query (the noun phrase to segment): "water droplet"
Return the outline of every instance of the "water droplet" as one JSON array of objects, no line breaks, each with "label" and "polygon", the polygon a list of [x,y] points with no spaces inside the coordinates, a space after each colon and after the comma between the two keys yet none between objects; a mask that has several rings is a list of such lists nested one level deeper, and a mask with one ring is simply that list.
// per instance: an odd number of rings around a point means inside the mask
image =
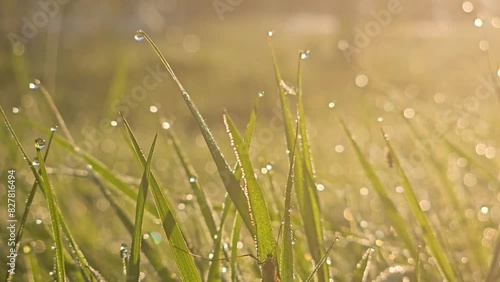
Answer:
[{"label": "water droplet", "polygon": [[39,161],[37,157],[35,157],[32,162],[32,165],[35,166],[39,166],[40,165]]},{"label": "water droplet", "polygon": [[264,91],[260,91],[258,94],[259,97],[263,97],[265,95]]},{"label": "water droplet", "polygon": [[40,138],[36,138],[34,142],[35,142],[35,146],[36,148],[41,150],[45,148],[46,143],[44,139]]},{"label": "water droplet", "polygon": [[186,196],[186,200],[189,201],[191,201],[193,199],[193,195],[191,194],[187,194]]},{"label": "water droplet", "polygon": [[483,24],[483,23],[482,19],[478,18],[477,17],[474,21],[474,25],[477,27],[481,27]]},{"label": "water droplet", "polygon": [[192,183],[196,182],[196,178],[192,177],[190,179],[189,177],[189,182]]},{"label": "water droplet", "polygon": [[268,32],[268,36],[271,37],[274,35],[274,31],[273,30],[269,30]]},{"label": "water droplet", "polygon": [[18,112],[20,111],[19,108],[15,107],[14,107],[13,106],[12,111],[14,114],[20,113]]},{"label": "water droplet", "polygon": [[473,11],[474,7],[472,3],[468,1],[464,1],[462,5],[462,8],[464,12],[469,13]]},{"label": "water droplet", "polygon": [[335,107],[335,103],[334,102],[330,102],[328,105],[329,108],[334,108]]},{"label": "water droplet", "polygon": [[40,224],[42,224],[42,220],[41,219],[37,219],[36,218],[35,223],[39,225]]},{"label": "water droplet", "polygon": [[114,120],[113,120],[110,122],[111,126],[116,127],[118,124],[118,122]]},{"label": "water droplet", "polygon": [[480,50],[485,51],[487,51],[488,50],[490,46],[488,41],[486,40],[482,40],[479,42],[479,46]]},{"label": "water droplet", "polygon": [[336,145],[335,147],[335,151],[338,153],[342,153],[344,150],[344,146],[342,145]]},{"label": "water droplet", "polygon": [[144,34],[145,33],[141,30],[139,30],[135,33],[134,38],[137,41],[143,41],[145,37]]},{"label": "water droplet", "polygon": [[26,253],[30,253],[32,249],[31,246],[27,245],[26,244],[23,248],[23,252]]},{"label": "water droplet", "polygon": [[170,129],[171,125],[169,124],[171,123],[165,122],[162,123],[162,128],[167,130]]},{"label": "water droplet", "polygon": [[368,83],[368,77],[366,75],[362,74],[358,75],[357,75],[355,79],[355,84],[359,87],[361,88],[365,87]]},{"label": "water droplet", "polygon": [[323,184],[317,184],[316,187],[317,190],[320,191],[324,191],[325,187]]},{"label": "water droplet", "polygon": [[414,117],[415,116],[415,112],[414,109],[410,108],[406,108],[403,113],[404,117],[408,119],[410,119]]},{"label": "water droplet", "polygon": [[89,164],[87,164],[86,167],[86,169],[91,171],[92,169],[93,171],[93,166]]},{"label": "water droplet", "polygon": [[178,210],[184,210],[186,206],[184,203],[180,203],[179,205],[178,203]]},{"label": "water droplet", "polygon": [[51,132],[56,132],[58,130],[58,126],[57,125],[53,125],[55,126],[51,127],[50,131],[51,129]]},{"label": "water droplet", "polygon": [[307,51],[300,51],[300,58],[303,60],[308,59],[310,55],[310,50],[305,50]]},{"label": "water droplet", "polygon": [[56,247],[55,243],[51,245],[51,249],[54,250],[56,249]]},{"label": "water droplet", "polygon": [[266,167],[266,169],[270,171],[271,169],[272,171],[273,167],[271,164],[267,164]]},{"label": "water droplet", "polygon": [[29,84],[29,88],[32,89],[37,89],[39,88],[41,83],[40,80],[36,79],[34,79],[34,81],[30,83]]},{"label": "water droplet", "polygon": [[383,122],[384,118],[383,120],[383,117],[378,117],[377,120],[379,122]]},{"label": "water droplet", "polygon": [[155,113],[158,112],[158,107],[157,107],[153,105],[152,107],[151,105],[149,109],[151,113]]}]

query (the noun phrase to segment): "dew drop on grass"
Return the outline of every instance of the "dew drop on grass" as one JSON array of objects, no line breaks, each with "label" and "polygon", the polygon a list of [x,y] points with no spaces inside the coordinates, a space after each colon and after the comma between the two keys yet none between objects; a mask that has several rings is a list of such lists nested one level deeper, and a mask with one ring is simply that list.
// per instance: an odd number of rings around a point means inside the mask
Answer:
[{"label": "dew drop on grass", "polygon": [[35,157],[32,162],[32,165],[35,166],[39,166],[40,165],[39,161],[37,157]]},{"label": "dew drop on grass", "polygon": [[119,249],[120,255],[120,257],[123,259],[127,258],[128,254],[127,245],[124,243],[123,242],[120,246],[120,251]]},{"label": "dew drop on grass", "polygon": [[464,12],[468,13],[472,12],[474,8],[473,4],[469,1],[464,1],[462,4],[462,8]]},{"label": "dew drop on grass", "polygon": [[268,36],[271,37],[274,35],[274,31],[273,30],[269,30],[268,32]]},{"label": "dew drop on grass", "polygon": [[12,111],[14,114],[19,113],[20,110],[18,109],[20,108],[14,107],[13,106]]},{"label": "dew drop on grass", "polygon": [[41,138],[36,138],[34,142],[35,142],[35,146],[36,148],[41,150],[45,148],[46,144],[45,140]]},{"label": "dew drop on grass", "polygon": [[483,24],[483,23],[482,19],[478,18],[477,17],[474,21],[474,25],[477,27],[481,27]]},{"label": "dew drop on grass", "polygon": [[383,122],[384,118],[383,120],[383,117],[378,117],[377,120],[379,122]]},{"label": "dew drop on grass", "polygon": [[162,123],[162,128],[166,130],[170,129],[171,125],[169,124],[171,123],[165,122]]},{"label": "dew drop on grass", "polygon": [[328,105],[328,107],[332,109],[333,108],[335,107],[335,103],[334,102],[330,102]]},{"label": "dew drop on grass", "polygon": [[142,30],[138,30],[134,35],[134,39],[137,41],[143,41],[145,39],[144,32]]},{"label": "dew drop on grass", "polygon": [[189,177],[189,182],[192,183],[196,182],[196,178],[192,177],[190,179]]},{"label": "dew drop on grass", "polygon": [[308,59],[310,55],[310,50],[305,50],[307,51],[300,51],[300,58],[303,60]]},{"label": "dew drop on grass", "polygon": [[410,119],[414,117],[415,115],[415,110],[411,108],[406,108],[403,113],[404,117],[408,119]]},{"label": "dew drop on grass", "polygon": [[113,120],[110,122],[111,126],[116,127],[118,124],[118,122],[114,120]]},{"label": "dew drop on grass", "polygon": [[368,77],[366,75],[362,74],[358,75],[357,75],[355,79],[355,83],[358,87],[362,88],[366,86],[367,86],[368,82]]},{"label": "dew drop on grass", "polygon": [[263,97],[265,95],[264,91],[260,91],[258,94],[258,97]]},{"label": "dew drop on grass", "polygon": [[23,248],[23,252],[26,253],[30,253],[32,249],[31,246],[27,245],[26,244]]},{"label": "dew drop on grass", "polygon": [[158,111],[158,107],[157,107],[153,105],[149,107],[149,109],[151,113],[157,113]]},{"label": "dew drop on grass", "polygon": [[29,88],[32,89],[38,89],[40,86],[40,82],[41,84],[40,80],[36,79],[34,79],[33,82],[29,83]]},{"label": "dew drop on grass", "polygon": [[50,131],[51,129],[51,132],[56,132],[58,130],[58,126],[57,125],[53,125],[55,126],[51,127]]},{"label": "dew drop on grass", "polygon": [[39,225],[40,224],[42,224],[42,220],[41,219],[37,219],[36,218],[35,223]]}]

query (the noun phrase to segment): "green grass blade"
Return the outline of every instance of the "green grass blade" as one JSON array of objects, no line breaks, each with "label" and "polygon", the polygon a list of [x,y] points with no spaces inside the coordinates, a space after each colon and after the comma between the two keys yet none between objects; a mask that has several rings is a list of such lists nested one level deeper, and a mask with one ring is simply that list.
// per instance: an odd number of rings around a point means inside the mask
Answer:
[{"label": "green grass blade", "polygon": [[353,276],[351,280],[351,282],[362,282],[367,281],[368,276],[370,268],[371,258],[373,252],[373,248],[370,248],[365,251],[359,263],[357,264],[356,269]]},{"label": "green grass blade", "polygon": [[[317,195],[314,189],[314,182],[310,181],[304,171],[303,157],[295,158],[294,178],[299,179],[304,181],[295,181],[295,191],[301,217],[304,224],[304,229],[310,251],[315,262],[319,261],[324,254],[322,229],[321,226],[321,220],[319,214],[319,205],[317,201]],[[273,45],[271,41],[271,36],[268,36],[268,43],[274,66],[276,82],[279,90],[279,98],[282,111],[287,147],[289,153],[293,150],[295,134],[289,106],[286,99],[285,92],[282,86],[282,80]],[[329,281],[328,267],[324,267],[319,270],[319,282]],[[289,154],[290,162],[291,159]]]},{"label": "green grass blade", "polygon": [[248,150],[240,134],[236,128],[233,122],[226,112],[224,115],[224,121],[226,128],[231,140],[231,144],[235,152],[237,159],[242,171],[245,192],[248,196],[248,202],[256,232],[256,240],[259,260],[264,261],[268,254],[272,254],[274,249],[275,244],[271,226],[271,223],[269,213],[262,191],[261,187],[255,176],[248,152]]},{"label": "green grass blade", "polygon": [[137,199],[134,231],[131,248],[127,277],[127,281],[138,281],[140,272],[140,258],[141,250],[142,234],[142,230],[144,210],[148,192],[151,175],[150,171],[151,169],[151,163],[158,135],[156,134],[152,143],[142,178]]},{"label": "green grass blade", "polygon": [[[181,276],[184,281],[202,281],[197,270],[192,257],[189,253],[188,248],[179,225],[178,221],[171,204],[156,180],[155,176],[151,172],[151,180],[150,187],[156,206],[159,217],[166,235],[171,247],[174,257],[176,263],[180,272]],[[134,135],[126,119],[122,116],[125,127],[133,146],[134,152],[140,160],[141,167],[145,168],[146,164],[146,160]]]},{"label": "green grass blade", "polygon": [[250,213],[247,205],[245,196],[240,186],[240,183],[229,167],[217,143],[203,117],[191,99],[191,98],[178,79],[166,59],[151,38],[144,32],[140,30],[136,35],[143,36],[152,47],[171,76],[176,83],[193,117],[197,123],[203,136],[216,165],[222,181],[228,193],[241,216],[243,221],[252,235],[253,237],[255,235],[255,231],[250,220]]},{"label": "green grass blade", "polygon": [[214,241],[214,249],[213,256],[215,259],[211,264],[209,269],[207,281],[221,281],[221,276],[220,267],[221,261],[217,258],[220,258],[221,254],[222,248],[221,249],[222,243],[223,233],[224,229],[223,229],[225,221],[232,207],[230,198],[227,196],[224,205],[223,213],[222,213],[220,226]]},{"label": "green grass blade", "polygon": [[180,161],[185,173],[189,180],[190,185],[195,196],[199,206],[206,225],[212,237],[217,233],[217,230],[214,218],[212,212],[212,206],[208,197],[207,197],[198,180],[198,176],[195,171],[193,167],[190,163],[179,142],[175,134],[171,128],[166,130],[167,134],[173,145],[178,158]]},{"label": "green grass blade", "polygon": [[[407,200],[408,205],[414,216],[419,226],[422,230],[422,235],[425,242],[436,262],[438,268],[443,277],[449,281],[456,281],[456,277],[443,249],[436,236],[434,231],[431,226],[426,215],[419,206],[418,201],[413,191],[413,189],[404,171],[399,162],[398,158],[389,141],[384,137],[386,144],[389,149],[392,156],[394,165],[401,179],[404,190],[404,194]],[[386,134],[382,131],[383,137]]]},{"label": "green grass blade", "polygon": [[406,223],[396,208],[395,204],[389,197],[380,179],[376,174],[373,168],[363,154],[347,128],[343,120],[337,117],[351,144],[362,166],[362,167],[371,183],[373,188],[381,200],[383,208],[396,232],[398,237],[400,237],[414,259],[418,259],[417,247],[414,242],[411,236]]},{"label": "green grass blade", "polygon": [[308,282],[312,281],[315,274],[321,269],[328,257],[332,249],[334,244],[338,241],[338,238],[336,238],[330,245],[323,256],[322,257],[316,264],[315,268],[307,278],[305,281]]},{"label": "green grass blade", "polygon": [[231,257],[230,261],[231,275],[231,281],[235,282],[239,280],[238,279],[236,268],[236,264],[237,254],[238,249],[237,247],[239,240],[241,228],[241,217],[237,214],[236,214],[234,219],[231,237]]},{"label": "green grass blade", "polygon": [[[172,274],[163,262],[163,259],[159,253],[157,248],[152,245],[150,241],[146,240],[142,242],[142,247],[143,253],[156,271],[160,277],[162,277],[163,281],[176,281],[172,279]],[[90,169],[90,175],[91,179],[98,187],[101,192],[114,210],[130,235],[133,236],[134,232],[134,225],[128,217],[124,211],[118,204],[109,191],[107,190],[102,182],[94,172]]]},{"label": "green grass blade", "polygon": [[56,274],[55,276],[57,281],[64,281],[65,277],[64,259],[63,255],[64,251],[62,240],[61,228],[58,213],[57,204],[55,200],[54,192],[50,184],[44,161],[44,156],[42,155],[40,146],[36,144],[37,158],[38,156],[41,174],[38,173],[32,162],[29,158],[21,144],[8,120],[2,107],[0,105],[0,110],[6,125],[32,172],[41,188],[45,191],[47,203],[52,225],[52,234],[56,247],[55,261],[56,263]]},{"label": "green grass blade", "polygon": [[286,187],[285,192],[285,204],[283,224],[283,241],[280,256],[280,273],[282,278],[286,281],[292,281],[294,278],[294,271],[293,248],[293,233],[291,219],[290,215],[291,209],[291,202],[292,188],[294,184],[294,174],[293,176],[295,159],[297,140],[298,135],[297,133],[294,143],[294,147],[291,153],[291,160],[288,174]]},{"label": "green grass blade", "polygon": [[499,267],[500,263],[500,224],[499,226],[496,235],[495,246],[492,254],[492,258],[490,263],[489,270],[486,277],[485,282],[492,282],[497,281],[500,276],[500,271]]}]

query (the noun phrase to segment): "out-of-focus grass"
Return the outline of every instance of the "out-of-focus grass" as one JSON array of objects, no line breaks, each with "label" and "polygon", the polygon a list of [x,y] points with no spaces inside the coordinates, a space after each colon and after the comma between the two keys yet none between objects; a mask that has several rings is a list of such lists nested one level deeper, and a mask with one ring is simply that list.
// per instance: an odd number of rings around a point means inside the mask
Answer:
[{"label": "out-of-focus grass", "polygon": [[[384,142],[379,133],[380,127],[388,133],[415,192],[416,197],[460,279],[471,281],[486,277],[489,267],[478,262],[489,262],[500,220],[498,173],[498,151],[498,102],[495,94],[475,106],[469,103],[479,82],[476,78],[490,74],[485,54],[476,47],[482,34],[472,26],[460,23],[444,37],[414,36],[415,28],[395,22],[358,55],[355,63],[347,64],[336,45],[338,37],[322,34],[297,34],[274,21],[276,53],[284,81],[293,86],[296,82],[296,55],[298,49],[311,49],[311,56],[302,67],[303,101],[311,152],[313,156],[325,241],[338,236],[342,237],[330,254],[329,271],[339,282],[366,275],[374,279],[383,271],[394,265],[417,265],[410,253],[418,252],[424,280],[440,278],[435,262],[425,250],[403,250],[400,234],[396,235],[372,186],[351,150],[348,138],[338,125],[328,106],[333,100],[337,112],[345,121],[353,138],[397,209],[414,241],[420,245],[424,239],[401,192],[406,188],[384,161]],[[201,49],[195,53],[186,53],[180,44],[159,37],[157,44],[163,50],[206,119],[229,164],[236,162],[222,120],[224,107],[231,113],[237,128],[243,129],[257,92],[265,91],[249,154],[258,180],[264,189],[276,186],[278,195],[284,197],[289,165],[272,61],[267,49],[265,37],[269,24],[254,26],[243,20],[236,20],[217,29],[209,25],[196,29],[201,36]],[[90,40],[84,38],[88,44],[60,50],[58,77],[54,98],[77,143],[95,157],[114,174],[103,184],[109,187],[116,186],[137,188],[143,169],[132,164],[133,155],[116,128],[112,127],[109,134],[99,133],[100,122],[118,118],[111,105],[121,88],[127,96],[147,73],[146,66],[156,69],[158,62],[145,44],[137,44],[128,32],[114,42],[106,42],[104,36]],[[56,172],[71,166],[66,160],[67,150],[57,144],[47,164],[60,207],[73,235],[90,263],[111,280],[122,278],[119,245],[132,239],[110,205],[90,179]],[[219,227],[225,190],[201,135],[169,77],[164,76],[158,87],[149,91],[145,100],[130,108],[127,117],[139,141],[144,144],[166,121],[177,132],[179,141],[190,160],[207,197],[212,202],[215,225]],[[25,57],[12,57],[7,77],[15,77],[18,83],[1,82],[6,86],[0,99],[21,142],[31,149],[34,137],[46,136],[55,119],[39,93],[27,90],[26,77],[36,77],[44,71],[40,52],[29,50]],[[212,250],[213,236],[203,224],[197,224],[202,217],[189,180],[179,165],[175,149],[160,137],[152,166],[156,176],[168,192],[191,251],[206,257]],[[32,251],[25,260],[19,259],[19,271],[48,279],[48,270],[53,268],[50,234],[45,231],[51,219],[42,193],[37,194],[29,217],[22,246],[30,244]],[[21,207],[33,179],[6,130],[1,130],[1,158],[5,157],[7,166],[15,168],[19,177],[18,202]],[[295,263],[296,275],[304,280],[311,267],[303,262],[311,258],[295,198],[292,203],[291,220],[295,238],[294,251],[302,263]],[[158,221],[150,216],[144,219],[144,239],[157,248],[171,271],[177,271],[163,231]],[[222,245],[241,241],[243,248],[236,253],[256,253],[249,232],[244,226],[238,239],[229,241],[232,224],[226,224]],[[235,262],[238,275],[245,278],[258,276],[257,264],[251,259],[239,258]],[[110,189],[112,195],[132,219],[135,206],[116,190]],[[356,270],[367,247],[376,247],[366,271]],[[405,119],[416,128],[424,128],[416,137],[402,115],[405,109],[414,109],[415,115]],[[146,262],[140,267],[149,279],[158,279],[155,269]],[[490,39],[492,63],[498,56],[498,40],[493,35]],[[446,138],[430,142],[433,132],[442,126],[447,131]],[[354,81],[357,74],[366,74],[369,80],[366,87],[357,87]],[[24,118],[38,121],[46,130],[34,129]],[[293,114],[298,97],[286,95]],[[208,269],[209,262],[193,260],[201,271]],[[272,225],[276,238],[280,223],[273,220]],[[275,196],[265,191],[264,198],[271,203]],[[150,105],[160,106],[157,114],[149,112]],[[455,192],[456,200],[439,195]],[[117,42],[123,43],[112,52],[106,52]],[[14,115],[11,110],[15,105],[22,112]],[[74,167],[84,169],[88,160]],[[148,201],[149,211],[154,211],[153,203]],[[272,183],[268,182],[267,174],[272,174]],[[229,213],[226,222],[235,220]],[[272,162],[272,170],[265,167]]]}]

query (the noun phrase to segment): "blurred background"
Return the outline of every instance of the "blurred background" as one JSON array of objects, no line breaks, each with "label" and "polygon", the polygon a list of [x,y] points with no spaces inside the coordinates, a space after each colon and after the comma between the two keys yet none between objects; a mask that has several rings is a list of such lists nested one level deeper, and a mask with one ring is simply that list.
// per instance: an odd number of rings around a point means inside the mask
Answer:
[{"label": "blurred background", "polygon": [[[434,196],[426,177],[429,173],[420,165],[433,157],[441,157],[443,174],[461,189],[464,198],[471,193],[475,195],[466,205],[475,219],[477,210],[486,205],[493,209],[483,228],[500,224],[498,173],[498,96],[496,92],[500,54],[500,6],[497,1],[390,0],[324,1],[255,1],[233,0],[196,1],[165,0],[143,1],[96,1],[58,0],[20,1],[4,0],[0,2],[0,101],[21,140],[30,148],[35,137],[49,138],[47,132],[36,128],[30,120],[47,129],[58,123],[38,89],[28,87],[38,78],[52,96],[77,144],[99,159],[119,175],[138,180],[142,173],[116,124],[121,110],[146,149],[154,134],[168,127],[176,131],[215,206],[220,207],[224,192],[204,141],[175,84],[165,71],[151,47],[144,41],[133,40],[137,29],[145,30],[156,43],[203,114],[228,158],[234,160],[222,119],[223,110],[228,110],[242,132],[258,93],[264,93],[251,152],[257,168],[271,164],[276,172],[272,181],[282,190],[288,166],[272,59],[268,46],[268,31],[273,30],[272,40],[292,108],[296,103],[297,67],[300,51],[311,51],[302,64],[302,78],[307,120],[321,193],[326,225],[333,231],[348,226],[356,210],[369,222],[380,223],[382,216],[375,200],[365,190],[368,182],[332,113],[332,106],[345,119],[361,147],[376,167],[386,169],[381,127],[390,135],[416,186],[430,188],[420,193],[421,200]],[[74,211],[68,218],[79,221],[73,227],[83,245],[117,254],[120,243],[130,240],[118,223],[108,223],[109,204],[95,187],[72,175],[57,176],[59,195],[67,200],[60,203]],[[171,147],[162,136],[152,165],[178,203],[190,202],[188,186]],[[409,132],[406,122],[413,122],[428,134],[440,128],[469,155],[486,163],[488,168],[460,166],[460,155],[440,151],[428,152],[429,143],[420,142]],[[0,145],[1,170],[16,167],[19,177],[19,200],[23,198],[33,179],[6,130],[2,127]],[[64,150],[54,148],[48,165],[58,169],[85,169],[85,163],[68,161]],[[38,219],[49,221],[43,198],[39,197],[29,223],[35,226]],[[191,218],[184,205],[180,213],[186,218]],[[119,276],[120,267],[105,274]],[[97,234],[99,239],[85,239],[86,234]],[[120,265],[118,254],[109,261]],[[361,209],[369,205],[374,213]],[[0,187],[0,194],[5,195],[5,187]],[[149,230],[160,229],[152,223]],[[99,260],[94,253],[89,260]]]}]

